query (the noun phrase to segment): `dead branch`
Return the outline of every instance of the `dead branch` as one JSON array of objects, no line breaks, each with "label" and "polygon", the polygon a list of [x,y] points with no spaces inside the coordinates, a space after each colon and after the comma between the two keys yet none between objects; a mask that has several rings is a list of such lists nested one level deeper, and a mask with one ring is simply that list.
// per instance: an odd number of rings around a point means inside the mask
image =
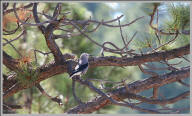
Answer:
[{"label": "dead branch", "polygon": [[179,80],[178,83],[180,83],[182,85],[187,86],[185,87],[190,87],[190,85],[186,83],[181,80]]},{"label": "dead branch", "polygon": [[175,37],[167,42],[161,45],[154,49],[155,50],[156,50],[171,43],[172,42],[174,42],[178,36],[178,32],[177,30]]},{"label": "dead branch", "polygon": [[186,99],[186,97],[190,95],[190,91],[185,91],[187,92],[184,92],[172,98],[166,99],[152,99],[148,98],[138,95],[130,93],[129,94],[125,94],[126,97],[131,99],[135,99],[144,102],[142,103],[155,104],[163,105],[168,104],[172,104],[180,100],[185,99]]},{"label": "dead branch", "polygon": [[38,23],[34,24],[25,22],[20,19],[16,11],[16,3],[14,3],[13,6],[15,16],[19,22],[23,25],[34,26],[40,26],[44,24],[49,23],[57,22],[59,21],[51,20],[45,21],[41,23]]},{"label": "dead branch", "polygon": [[190,45],[186,45],[186,46],[179,48],[174,49],[169,51],[163,51],[152,53],[147,54],[139,55],[132,57],[125,58],[121,58],[113,56],[98,57],[94,57],[89,59],[90,65],[90,67],[105,66],[130,66],[142,64],[146,62],[155,62],[160,61],[165,59],[167,60],[175,58],[175,56],[183,56],[185,54],[189,54],[189,49]]},{"label": "dead branch", "polygon": [[[167,84],[172,83],[185,78],[189,77],[189,69],[190,71],[189,67],[187,70],[182,70],[174,72],[168,73],[169,74],[160,75],[157,79],[156,77],[152,77],[142,80],[136,81],[127,85],[129,90],[129,93],[127,92],[126,87],[123,87],[115,90],[109,93],[112,98],[124,99],[128,97],[127,96],[123,96],[131,93],[138,93],[145,90],[158,86],[162,86]],[[75,107],[70,109],[67,113],[91,113],[109,104],[111,102],[104,97],[100,96],[95,99],[91,100],[91,101],[86,103],[86,105],[79,105]],[[186,94],[190,94],[188,93],[187,93],[183,95],[186,96]]]},{"label": "dead branch", "polygon": [[80,20],[76,21],[68,19],[68,21],[72,22],[73,23],[81,24],[92,23],[90,22],[95,23],[96,23],[109,27],[119,27],[119,26],[123,27],[128,26],[134,23],[138,20],[144,18],[144,16],[139,17],[129,23],[121,25],[116,25],[108,24],[106,23],[111,23],[116,21],[120,19],[121,18],[122,18],[123,15],[120,15],[122,16],[118,17],[115,19],[109,21],[105,21],[101,22],[103,21],[99,22],[101,21],[91,20],[82,20],[84,21]]},{"label": "dead branch", "polygon": [[59,104],[59,105],[63,105],[62,102],[62,100],[60,98],[56,97],[52,97],[46,93],[40,84],[36,84],[36,86],[42,94],[46,96],[53,101]]},{"label": "dead branch", "polygon": [[[81,83],[81,84],[86,86],[97,93],[105,98],[111,103],[115,105],[117,105],[127,107],[141,111],[151,113],[161,113],[155,110],[150,109],[142,108],[138,106],[136,106],[133,104],[126,102],[128,103],[122,103],[115,100],[117,99],[113,99],[115,98],[109,96],[109,94],[106,94],[99,89],[98,89],[90,82],[86,80],[83,80],[79,77],[73,77],[75,81],[77,81]],[[86,105],[85,103],[84,105]],[[72,113],[71,111],[70,113]]]}]

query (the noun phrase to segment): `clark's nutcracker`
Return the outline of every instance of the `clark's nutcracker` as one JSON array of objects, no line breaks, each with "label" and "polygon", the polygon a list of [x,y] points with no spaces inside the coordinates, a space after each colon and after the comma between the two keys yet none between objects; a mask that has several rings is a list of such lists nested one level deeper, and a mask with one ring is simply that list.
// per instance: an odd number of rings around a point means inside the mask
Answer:
[{"label": "clark's nutcracker", "polygon": [[75,68],[75,69],[70,76],[70,78],[74,77],[75,75],[79,75],[80,76],[86,73],[88,69],[88,64],[89,66],[88,61],[88,59],[90,55],[86,53],[82,53],[80,57],[79,62]]}]

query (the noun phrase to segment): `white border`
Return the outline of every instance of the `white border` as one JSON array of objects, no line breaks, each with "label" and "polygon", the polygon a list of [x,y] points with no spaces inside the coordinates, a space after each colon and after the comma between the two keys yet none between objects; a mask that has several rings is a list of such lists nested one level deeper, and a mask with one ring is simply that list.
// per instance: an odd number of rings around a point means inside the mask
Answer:
[{"label": "white border", "polygon": [[[148,1],[76,1],[78,0],[72,1],[73,0],[69,1],[68,0],[66,1],[54,1],[54,2],[54,3],[63,2],[61,3],[68,2],[83,2],[94,3],[92,2],[96,3],[107,2],[107,3],[112,2],[121,2],[119,3],[127,2],[125,3],[130,2],[130,3],[133,2],[141,2],[145,3],[150,2],[169,2],[167,3],[172,2],[185,2],[190,3],[190,29],[192,29],[191,18],[192,20],[192,1],[177,1],[173,0],[169,1],[163,0],[165,1],[152,1],[154,0]],[[8,1],[2,0],[4,1],[1,1],[1,28],[2,26],[2,8],[3,10],[2,5],[5,2],[26,2],[24,3],[31,2],[46,2],[50,3],[50,2],[52,3],[53,1],[22,1],[23,0],[19,1],[10,1],[6,0]],[[191,115],[192,109],[191,105],[192,103],[192,99],[190,96],[190,110],[190,114],[163,114],[164,115],[181,116]],[[2,101],[3,97],[2,99],[2,93],[0,97],[1,99],[1,103],[0,101],[1,108],[0,106],[1,110],[0,108],[1,112],[1,115],[14,116],[19,116],[22,114],[2,114],[3,110]],[[116,115],[132,115],[136,116],[145,115],[154,115],[152,114],[98,114],[101,115],[106,115],[104,116],[109,115],[107,116]],[[46,116],[44,115],[52,116],[53,114],[25,114],[26,115],[32,116],[35,115],[33,116],[39,115]],[[2,73],[0,70],[1,76],[0,78],[1,82],[1,91],[0,91],[1,93],[3,89],[2,82]],[[3,63],[2,54],[2,42],[0,39],[1,45],[1,63]],[[58,116],[69,115],[71,114],[54,114],[54,115]],[[191,52],[192,51],[192,47],[190,45],[190,59],[192,59]],[[192,38],[192,30],[190,30],[190,38]],[[191,66],[190,68],[190,77],[192,76],[191,72],[192,68]],[[99,115],[97,114],[85,114],[88,115]],[[1,30],[1,36],[0,36],[2,39],[2,27]],[[190,39],[190,44],[192,43],[192,39]],[[162,115],[162,114],[155,114],[155,116],[158,115]],[[192,83],[192,81],[190,78],[190,84]],[[190,91],[190,95],[191,97],[192,95],[192,93]],[[190,85],[190,89],[191,91],[192,87]],[[80,115],[86,115],[84,114],[77,114]],[[192,65],[191,61],[190,64],[191,65]],[[2,66],[1,64],[1,68],[2,70]],[[77,115],[76,113],[75,115]]]}]

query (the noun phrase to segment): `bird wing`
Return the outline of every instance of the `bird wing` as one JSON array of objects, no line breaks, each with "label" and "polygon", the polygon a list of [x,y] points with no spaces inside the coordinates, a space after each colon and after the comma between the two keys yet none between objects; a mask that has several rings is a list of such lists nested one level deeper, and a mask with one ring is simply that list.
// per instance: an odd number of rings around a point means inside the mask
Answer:
[{"label": "bird wing", "polygon": [[75,74],[79,75],[79,74],[84,73],[83,69],[84,70],[88,67],[88,63],[82,65],[78,65],[75,67],[75,71],[69,76],[71,76]]},{"label": "bird wing", "polygon": [[78,70],[79,66],[78,64],[75,68],[75,70]]},{"label": "bird wing", "polygon": [[81,71],[88,67],[88,63],[81,65],[78,66],[80,67],[76,70]]}]

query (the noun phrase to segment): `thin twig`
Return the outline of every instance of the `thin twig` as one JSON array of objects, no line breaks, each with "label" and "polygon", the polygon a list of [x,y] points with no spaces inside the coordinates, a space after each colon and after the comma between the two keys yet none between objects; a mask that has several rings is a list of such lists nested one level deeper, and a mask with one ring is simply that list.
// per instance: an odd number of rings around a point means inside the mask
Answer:
[{"label": "thin twig", "polygon": [[45,92],[43,88],[42,88],[40,84],[36,84],[35,86],[39,89],[42,94],[46,96],[53,101],[58,103],[60,106],[63,105],[62,100],[60,98],[56,97],[52,97]]},{"label": "thin twig", "polygon": [[126,49],[127,52],[128,48],[125,41],[123,34],[122,29],[120,22],[120,20],[118,20],[119,24],[120,32],[122,40]]},{"label": "thin twig", "polygon": [[15,51],[20,55],[18,56],[22,56],[22,55],[15,47],[12,43],[7,40],[8,39],[3,38],[3,40],[4,40],[9,44],[10,44]]},{"label": "thin twig", "polygon": [[75,92],[75,82],[76,81],[72,80],[72,91],[74,99],[80,104],[84,104],[83,103],[76,95]]},{"label": "thin twig", "polygon": [[142,65],[138,65],[139,69],[144,73],[149,75],[156,76],[154,77],[158,76],[158,73],[154,72],[148,70],[143,68]]},{"label": "thin twig", "polygon": [[100,95],[106,98],[113,104],[121,106],[130,107],[130,108],[145,112],[154,113],[161,113],[155,110],[147,109],[146,109],[139,107],[129,103],[124,104],[119,102],[118,102],[107,95],[95,87],[93,85],[91,82],[84,80],[83,80],[79,77],[80,78],[76,77],[75,76],[75,81],[77,81],[84,85],[85,85],[90,88],[90,89],[94,91]]},{"label": "thin twig", "polygon": [[137,32],[137,30],[133,35],[132,37],[122,49],[125,49],[127,46],[128,48],[128,46],[134,38],[136,36]]},{"label": "thin twig", "polygon": [[16,11],[16,3],[13,4],[14,13],[18,21],[22,23],[22,25],[35,26],[40,26],[44,24],[49,23],[58,22],[54,20],[43,21],[45,22],[33,24],[31,23],[27,23],[21,20],[18,15]]},{"label": "thin twig", "polygon": [[10,35],[16,33],[16,32],[20,27],[20,25],[17,21],[17,27],[14,29],[10,31],[7,30],[3,28],[3,31],[7,33],[3,33],[3,35]]},{"label": "thin twig", "polygon": [[44,55],[48,55],[47,56],[52,52],[43,52],[39,50],[34,49],[36,50],[34,50],[35,59],[36,65],[37,63],[37,56],[36,52],[38,52]]},{"label": "thin twig", "polygon": [[[9,9],[3,12],[3,15],[5,15],[14,11],[15,10],[17,10],[15,11],[22,9],[20,8],[15,8],[17,9]],[[33,6],[33,3],[29,3],[28,5],[22,7],[25,9],[29,8]]]},{"label": "thin twig", "polygon": [[26,33],[26,30],[24,30],[20,33],[22,34],[20,34],[14,39],[8,41],[7,39],[3,39],[7,41],[6,43],[3,43],[3,47],[4,46],[11,43],[12,42],[19,39],[20,37]]},{"label": "thin twig", "polygon": [[[100,23],[102,25],[109,27],[120,27],[118,26],[120,25],[116,25],[106,24],[109,23],[119,20],[120,19],[118,16],[118,18],[108,21],[103,22],[105,21],[102,22],[94,20],[92,20],[80,21],[82,20],[76,21],[68,19],[66,20],[70,20],[69,21],[74,23],[83,24],[89,22],[96,23]],[[139,17],[129,23],[121,25],[120,26],[123,27],[128,26],[134,23],[138,20],[142,18],[144,18],[144,16],[140,16],[142,17]]]},{"label": "thin twig", "polygon": [[190,85],[186,83],[181,80],[178,81],[178,82],[183,85],[187,87],[190,87]]},{"label": "thin twig", "polygon": [[174,38],[163,44],[154,49],[154,51],[155,51],[160,48],[171,43],[172,42],[173,42],[177,39],[178,35],[178,30]]}]

